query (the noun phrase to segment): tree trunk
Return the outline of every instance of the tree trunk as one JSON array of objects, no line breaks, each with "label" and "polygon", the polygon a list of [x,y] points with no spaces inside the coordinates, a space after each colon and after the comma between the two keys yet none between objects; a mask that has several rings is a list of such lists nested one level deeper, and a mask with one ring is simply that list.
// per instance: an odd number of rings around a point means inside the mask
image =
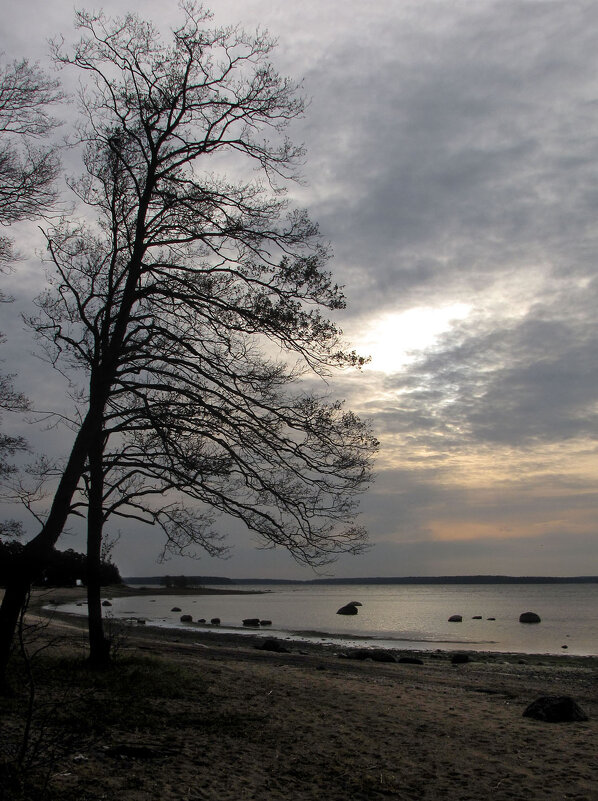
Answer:
[{"label": "tree trunk", "polygon": [[61,534],[71,509],[72,500],[84,470],[93,433],[102,428],[104,409],[112,385],[135,298],[136,289],[145,250],[145,229],[144,222],[155,181],[156,162],[154,158],[148,170],[148,179],[139,204],[135,229],[134,244],[123,294],[115,319],[114,327],[101,358],[92,368],[90,380],[90,394],[88,410],[75,439],[70,456],[57,488],[47,520],[38,535],[26,545],[23,551],[22,573],[7,585],[0,611],[0,686],[6,683],[6,671],[20,611],[23,607],[32,581],[35,576],[35,566],[39,567],[39,558],[53,548]]},{"label": "tree trunk", "polygon": [[103,486],[104,482],[103,469],[103,431],[99,425],[92,437],[88,455],[90,476],[87,537],[87,580],[89,651],[89,664],[95,667],[105,667],[110,661],[110,640],[105,636],[102,617],[101,594],[101,551],[103,528]]},{"label": "tree trunk", "polygon": [[91,408],[79,429],[68,461],[56,491],[48,517],[40,532],[24,547],[12,576],[7,585],[0,609],[0,686],[6,686],[6,672],[20,612],[25,603],[31,584],[47,562],[48,555],[60,536],[70,512],[72,500],[84,468],[87,455],[88,442],[93,414]]},{"label": "tree trunk", "polygon": [[110,639],[105,636],[102,617],[101,596],[101,588],[99,580],[88,572],[88,585],[87,589],[88,607],[89,656],[88,660],[90,665],[94,667],[101,668],[107,666],[110,662]]},{"label": "tree trunk", "polygon": [[7,668],[11,653],[15,633],[21,612],[25,605],[30,588],[30,583],[26,577],[14,576],[6,588],[0,613],[0,694],[6,694],[9,690],[7,679]]}]

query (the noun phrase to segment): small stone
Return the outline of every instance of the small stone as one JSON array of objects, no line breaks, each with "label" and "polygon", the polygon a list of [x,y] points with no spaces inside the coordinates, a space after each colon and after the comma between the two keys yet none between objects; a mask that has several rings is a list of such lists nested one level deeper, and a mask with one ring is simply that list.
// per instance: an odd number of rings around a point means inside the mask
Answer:
[{"label": "small stone", "polygon": [[270,651],[278,653],[289,653],[289,650],[279,641],[275,639],[266,639],[262,644],[255,647],[261,650]]},{"label": "small stone", "polygon": [[180,607],[176,606],[171,609],[172,612],[178,612],[182,611]]}]

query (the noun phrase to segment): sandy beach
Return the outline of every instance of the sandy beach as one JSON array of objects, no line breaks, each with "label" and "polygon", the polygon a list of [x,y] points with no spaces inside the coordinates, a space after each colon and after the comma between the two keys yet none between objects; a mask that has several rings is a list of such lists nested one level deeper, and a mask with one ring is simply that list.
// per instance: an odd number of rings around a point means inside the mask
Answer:
[{"label": "sandy beach", "polygon": [[[71,729],[71,744],[58,754],[48,776],[48,798],[75,799],[179,800],[304,799],[497,799],[598,799],[598,757],[596,753],[598,704],[598,659],[566,656],[552,657],[470,653],[467,664],[452,664],[450,652],[408,653],[421,659],[422,665],[352,660],[342,650],[285,643],[288,654],[257,649],[257,639],[132,626],[117,634],[119,649],[116,665],[103,676],[91,675],[85,667],[85,621],[56,616],[37,638],[57,638],[54,646],[42,653],[47,681],[39,680],[40,703],[50,703],[58,691],[51,678],[75,670],[70,685],[77,716],[68,718],[69,693],[65,692],[62,727]],[[590,719],[584,722],[548,723],[523,717],[524,708],[541,695],[571,695]],[[3,756],[10,739],[19,737],[19,722],[14,699],[2,699]],[[2,799],[16,797],[6,783]],[[61,601],[73,596],[79,591],[60,592]],[[40,612],[33,605],[31,620]]]}]

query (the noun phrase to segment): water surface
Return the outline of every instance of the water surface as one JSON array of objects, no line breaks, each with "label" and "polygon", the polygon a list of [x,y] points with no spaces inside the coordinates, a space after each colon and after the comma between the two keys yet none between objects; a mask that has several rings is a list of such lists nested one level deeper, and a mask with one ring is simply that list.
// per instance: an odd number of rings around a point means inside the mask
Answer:
[{"label": "water surface", "polygon": [[[567,653],[579,655],[598,655],[598,584],[541,584],[469,585],[381,585],[363,586],[313,585],[273,586],[244,585],[243,590],[254,590],[262,594],[142,596],[115,598],[103,612],[118,618],[143,618],[153,625],[206,629],[202,624],[180,624],[180,615],[189,613],[194,619],[220,617],[222,630],[308,640],[407,649],[465,649],[527,653]],[[272,626],[265,629],[244,629],[241,623],[246,617],[272,620]],[[340,607],[353,600],[362,602],[358,615],[348,617],[335,614]],[[540,615],[542,622],[536,625],[519,624],[519,614],[531,610]],[[61,611],[84,613],[85,607],[70,604],[59,607]],[[462,615],[463,623],[449,623],[448,618],[456,613]],[[176,605],[182,612],[171,612]]]}]

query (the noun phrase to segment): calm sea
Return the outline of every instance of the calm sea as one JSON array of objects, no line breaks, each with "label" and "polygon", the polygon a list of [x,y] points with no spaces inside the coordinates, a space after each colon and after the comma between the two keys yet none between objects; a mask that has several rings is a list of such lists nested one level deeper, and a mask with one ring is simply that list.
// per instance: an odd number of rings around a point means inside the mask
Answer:
[{"label": "calm sea", "polygon": [[[145,618],[147,623],[161,626],[206,629],[200,624],[180,624],[180,614],[190,614],[194,619],[220,617],[223,631],[256,634],[256,629],[243,629],[243,618],[271,619],[272,626],[258,631],[264,635],[319,642],[406,649],[465,649],[527,653],[567,653],[579,655],[598,655],[598,584],[513,584],[509,585],[473,585],[280,586],[244,585],[243,589],[263,593],[254,595],[168,596],[115,598],[104,613],[119,618]],[[358,616],[337,616],[337,609],[351,601],[361,601]],[[541,618],[541,624],[519,624],[519,614],[528,611],[536,612]],[[62,611],[84,614],[86,608],[71,604],[58,607]],[[450,623],[447,619],[454,614],[462,615],[463,623]],[[171,612],[173,606],[181,607],[181,612]]]}]

